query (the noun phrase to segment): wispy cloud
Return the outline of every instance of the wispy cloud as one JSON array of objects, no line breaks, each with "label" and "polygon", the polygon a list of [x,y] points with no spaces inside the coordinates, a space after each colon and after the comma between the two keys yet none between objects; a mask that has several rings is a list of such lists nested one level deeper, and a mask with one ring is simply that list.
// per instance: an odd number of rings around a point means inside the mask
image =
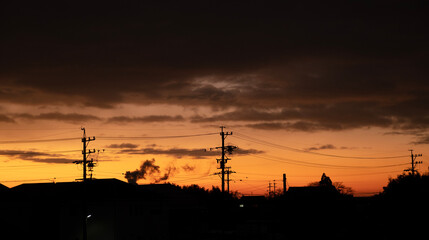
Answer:
[{"label": "wispy cloud", "polygon": [[325,145],[316,146],[303,149],[306,151],[311,151],[326,150],[343,149],[348,149],[348,148],[343,146],[341,147],[337,147],[332,144],[323,144]]},{"label": "wispy cloud", "polygon": [[429,134],[423,136],[417,137],[417,140],[412,142],[412,144],[421,145],[425,144],[429,144]]},{"label": "wispy cloud", "polygon": [[206,158],[211,156],[215,156],[219,155],[219,153],[215,151],[208,151],[205,149],[196,149],[174,148],[166,149],[156,148],[144,148],[140,149],[125,149],[121,151],[121,153],[134,154],[155,155],[168,155],[176,157],[176,158],[189,157],[197,159],[201,159]]},{"label": "wispy cloud", "polygon": [[10,118],[10,117],[3,114],[0,114],[0,122],[13,123],[15,122],[14,119]]},{"label": "wispy cloud", "polygon": [[133,149],[138,147],[140,145],[129,143],[123,143],[119,144],[111,144],[104,147],[108,148],[112,148],[127,149]]},{"label": "wispy cloud", "polygon": [[88,114],[70,113],[50,112],[51,113],[32,114],[24,113],[18,114],[14,114],[13,117],[16,118],[28,120],[52,120],[65,122],[76,123],[84,122],[89,121],[98,121],[102,119],[98,117],[97,116]]},{"label": "wispy cloud", "polygon": [[61,164],[68,163],[72,163],[77,160],[75,159],[71,159],[58,154],[52,154],[34,151],[14,150],[0,150],[0,156],[3,156],[11,158],[16,159],[27,161],[37,162],[44,163],[56,163]]},{"label": "wispy cloud", "polygon": [[[143,148],[141,149],[125,149],[121,150],[121,153],[130,154],[153,155],[167,155],[172,156],[176,158],[190,157],[194,159],[205,159],[209,157],[214,157],[220,155],[220,150],[215,150],[211,151],[204,149],[197,149],[175,148],[164,149],[160,148]],[[264,152],[259,150],[253,149],[244,149],[238,148],[233,153],[233,155],[240,155],[259,154]]]},{"label": "wispy cloud", "polygon": [[151,116],[136,117],[122,116],[118,116],[112,117],[108,119],[107,120],[108,123],[140,123],[161,122],[180,122],[186,120],[180,115],[171,116],[167,115],[149,115]]},{"label": "wispy cloud", "polygon": [[194,171],[196,167],[195,166],[191,166],[187,164],[185,164],[185,165],[181,167],[185,172],[190,172]]}]

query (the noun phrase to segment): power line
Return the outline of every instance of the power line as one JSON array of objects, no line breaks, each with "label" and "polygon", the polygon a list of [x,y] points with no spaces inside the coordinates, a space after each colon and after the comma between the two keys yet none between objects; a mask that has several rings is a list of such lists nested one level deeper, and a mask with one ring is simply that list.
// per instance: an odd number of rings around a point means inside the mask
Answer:
[{"label": "power line", "polygon": [[66,130],[78,130],[78,128],[0,128],[0,131],[49,131]]},{"label": "power line", "polygon": [[[204,136],[215,135],[219,133],[202,133],[200,134],[180,135],[158,136],[106,136],[98,137],[98,139],[110,139],[115,140],[134,139],[161,139],[180,138],[195,137]],[[80,140],[80,138],[57,138],[55,139],[38,139],[20,140],[4,141],[0,141],[0,144],[11,144],[30,143],[48,142],[67,141],[76,140]]]},{"label": "power line", "polygon": [[181,138],[195,137],[204,136],[215,135],[219,133],[202,133],[200,134],[181,135],[177,135],[159,136],[120,136],[116,137],[112,136],[108,136],[96,137],[99,139],[106,139],[119,140],[138,139],[162,139]]},{"label": "power line", "polygon": [[43,165],[37,164],[39,165],[18,165],[4,166],[0,166],[0,168],[10,168],[8,167],[13,168],[28,167],[37,167],[44,166],[48,166],[48,164]]},{"label": "power line", "polygon": [[44,165],[27,165],[17,166],[19,165],[11,166],[0,166],[0,171],[13,171],[22,170],[38,168],[48,168],[60,166],[65,166],[61,164],[54,164],[48,163]]},{"label": "power line", "polygon": [[43,181],[49,181],[51,182],[57,179],[63,179],[72,178],[76,178],[76,176],[65,176],[61,177],[46,178],[36,179],[29,179],[13,180],[8,180],[0,181],[1,183],[12,182],[26,182]]},{"label": "power line", "polygon": [[44,151],[42,152],[49,153],[67,153],[76,152],[80,152],[83,150],[60,150],[56,151]]},{"label": "power line", "polygon": [[33,179],[17,180],[12,180],[0,181],[3,182],[27,182],[42,181],[51,181],[54,179],[50,178],[52,179],[46,178],[42,179]]},{"label": "power line", "polygon": [[379,172],[365,173],[351,174],[347,174],[335,175],[333,176],[340,177],[345,177],[360,176],[377,175],[389,174],[394,173],[398,173],[402,172],[402,170],[398,170],[396,171],[391,171]]},{"label": "power line", "polygon": [[172,181],[172,182],[176,183],[177,182],[184,182],[197,180],[209,178],[213,176],[214,175],[203,175],[203,176],[188,178],[176,180]]},{"label": "power line", "polygon": [[26,143],[30,143],[47,142],[52,142],[63,141],[80,140],[80,138],[60,138],[58,139],[42,139],[24,140],[20,140],[4,141],[0,141],[0,144],[13,144]]},{"label": "power line", "polygon": [[313,167],[338,168],[357,168],[361,169],[376,168],[384,168],[401,166],[408,165],[408,163],[395,164],[385,165],[367,166],[345,165],[340,165],[328,164],[318,163],[303,161],[296,160],[284,158],[265,155],[261,156],[262,155],[251,154],[255,157],[264,159],[272,161],[285,163],[309,167]]},{"label": "power line", "polygon": [[372,157],[350,156],[349,156],[330,154],[319,153],[301,149],[296,148],[282,145],[273,143],[267,141],[254,138],[243,134],[237,133],[234,137],[235,137],[239,139],[259,144],[277,148],[285,150],[316,155],[323,156],[340,158],[359,159],[390,159],[408,157],[408,155],[394,156]]}]

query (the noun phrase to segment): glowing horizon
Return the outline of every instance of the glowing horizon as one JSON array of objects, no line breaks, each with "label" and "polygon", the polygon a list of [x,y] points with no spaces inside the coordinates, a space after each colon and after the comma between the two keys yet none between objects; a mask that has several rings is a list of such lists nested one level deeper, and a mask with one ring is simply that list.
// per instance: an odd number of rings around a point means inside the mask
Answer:
[{"label": "glowing horizon", "polygon": [[[282,174],[286,173],[288,186],[304,186],[320,180],[320,176],[325,173],[335,182],[340,182],[353,189],[356,196],[372,194],[382,191],[382,187],[387,185],[388,179],[402,173],[404,169],[409,168],[410,161],[408,145],[398,148],[404,138],[398,138],[395,145],[387,147],[379,144],[381,139],[389,138],[391,142],[395,142],[390,135],[378,134],[373,130],[366,130],[366,136],[371,136],[358,146],[351,136],[365,132],[361,130],[345,133],[319,133],[320,138],[330,139],[329,144],[320,144],[318,139],[306,142],[309,133],[269,132],[227,128],[235,134],[227,137],[226,143],[237,146],[241,149],[254,151],[249,153],[228,155],[232,159],[226,164],[237,173],[231,174],[230,190],[239,192],[245,195],[261,195],[266,194],[269,182],[277,182],[277,189],[282,188]],[[122,128],[116,125],[116,128],[102,127],[86,127],[87,136],[95,136],[96,140],[89,143],[88,148],[106,150],[98,155],[98,164],[94,169],[94,178],[116,178],[126,182],[123,173],[137,169],[144,160],[155,159],[155,164],[161,167],[157,176],[164,174],[167,168],[174,168],[166,182],[181,185],[195,184],[209,189],[213,186],[220,187],[220,177],[212,174],[219,171],[215,158],[220,158],[219,151],[208,154],[204,152],[220,145],[219,129],[213,128],[181,129],[172,127],[168,128]],[[26,130],[0,129],[2,133],[18,134],[8,143],[3,143],[0,153],[3,163],[0,168],[2,172],[1,183],[11,188],[22,183],[41,182],[64,182],[82,178],[82,166],[71,163],[54,163],[63,159],[82,160],[81,127],[56,129],[42,128],[36,131],[38,136],[32,136],[24,139],[18,132]],[[137,181],[140,184],[153,183],[155,176]],[[399,158],[383,159],[367,159],[390,156],[404,156]],[[287,146],[316,154],[287,150]],[[423,173],[428,163],[424,162],[418,169]],[[340,156],[361,157],[365,159],[342,158]],[[426,153],[415,147],[415,153]],[[5,149],[17,151],[7,153]],[[331,140],[336,134],[339,139]],[[24,153],[32,156],[26,159]],[[171,136],[174,138],[161,138],[164,136]],[[33,142],[13,142],[26,140]],[[91,154],[93,158],[97,158],[97,154]],[[36,157],[43,153],[47,156]],[[49,140],[58,138],[60,141]],[[176,136],[191,136],[182,138]],[[185,171],[185,166],[190,167]]]}]

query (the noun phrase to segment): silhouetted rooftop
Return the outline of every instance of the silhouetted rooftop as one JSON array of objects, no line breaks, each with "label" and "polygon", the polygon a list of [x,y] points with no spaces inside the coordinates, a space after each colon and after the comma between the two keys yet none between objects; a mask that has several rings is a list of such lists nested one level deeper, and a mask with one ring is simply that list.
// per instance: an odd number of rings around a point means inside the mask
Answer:
[{"label": "silhouetted rooftop", "polygon": [[0,192],[8,191],[10,189],[8,187],[0,183]]},{"label": "silhouetted rooftop", "polygon": [[[23,195],[34,198],[44,198],[51,197],[54,199],[65,198],[70,200],[80,198],[83,188],[83,182],[58,182],[56,183],[27,183],[11,188],[11,193],[18,195]],[[90,198],[117,197],[134,195],[137,191],[135,186],[117,179],[95,179],[86,182],[85,187],[86,195]]]}]

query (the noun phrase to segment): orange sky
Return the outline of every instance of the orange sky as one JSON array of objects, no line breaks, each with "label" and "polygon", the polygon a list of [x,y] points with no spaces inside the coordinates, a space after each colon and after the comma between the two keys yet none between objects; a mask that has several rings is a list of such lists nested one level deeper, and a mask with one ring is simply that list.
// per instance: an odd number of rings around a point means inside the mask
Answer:
[{"label": "orange sky", "polygon": [[[237,146],[241,149],[252,149],[264,152],[245,155],[228,155],[231,159],[227,164],[236,173],[231,176],[230,189],[245,194],[263,194],[267,192],[269,182],[276,183],[276,188],[281,188],[282,174],[286,173],[288,186],[304,186],[312,182],[319,181],[322,173],[326,173],[335,182],[341,182],[355,191],[355,195],[364,195],[379,192],[387,183],[389,177],[394,177],[410,165],[384,167],[388,165],[407,164],[410,160],[409,156],[392,159],[354,159],[324,156],[306,153],[301,153],[282,148],[282,146],[305,150],[312,147],[316,148],[329,144],[337,149],[310,150],[316,153],[357,157],[380,157],[409,155],[408,149],[414,149],[416,153],[422,153],[423,157],[418,159],[425,161],[417,168],[422,172],[427,171],[428,164],[425,160],[426,149],[408,144],[412,140],[401,135],[385,135],[382,129],[365,129],[336,132],[304,133],[300,132],[255,130],[238,127],[227,127],[226,131],[232,131],[233,135],[227,137],[226,144]],[[38,140],[76,138],[76,140],[22,143],[2,143],[1,150],[31,151],[52,154],[56,156],[40,157],[40,159],[61,157],[71,159],[82,160],[80,138],[83,134],[79,126],[86,126],[87,136],[95,136],[96,140],[89,144],[88,149],[106,149],[98,155],[98,166],[94,170],[94,178],[116,178],[126,181],[122,173],[137,169],[144,160],[154,158],[161,171],[158,177],[166,172],[167,167],[176,167],[167,182],[183,185],[197,184],[209,188],[216,186],[220,187],[220,177],[212,174],[218,172],[215,155],[197,159],[191,156],[175,156],[167,153],[137,154],[120,153],[120,148],[108,148],[113,144],[130,143],[136,145],[136,149],[151,148],[160,150],[177,149],[192,149],[203,152],[221,144],[220,134],[185,138],[159,139],[133,139],[129,137],[177,136],[220,132],[219,128],[194,124],[135,124],[121,125],[88,123],[76,124],[59,124],[54,121],[38,121],[34,123],[29,123],[1,128],[0,133],[6,141]],[[2,184],[12,187],[22,183],[31,182],[74,181],[82,176],[82,166],[71,163],[64,164],[56,163],[43,163],[36,160],[23,160],[17,155],[2,155],[0,168]],[[140,185],[153,182],[153,177],[137,181]],[[103,139],[103,137],[124,137],[124,139]],[[193,170],[184,170],[183,166],[189,166]],[[273,146],[268,143],[277,144]],[[93,158],[97,158],[93,153]]]},{"label": "orange sky", "polygon": [[[316,181],[325,173],[334,181],[353,188],[358,196],[379,192],[388,180],[410,167],[409,148],[422,155],[423,163],[417,168],[424,173],[429,168],[426,159],[429,140],[429,92],[427,59],[429,37],[426,24],[429,20],[426,7],[407,1],[334,1],[332,6],[323,1],[269,2],[172,1],[167,4],[161,1],[88,2],[84,4],[59,0],[53,4],[30,1],[24,3],[12,1],[2,4],[2,35],[0,45],[0,182],[10,187],[25,182],[71,181],[81,177],[81,166],[70,163],[81,158],[81,127],[85,127],[89,136],[94,136],[98,139],[90,143],[89,148],[106,149],[98,157],[99,161],[94,173],[95,177],[125,179],[123,173],[137,169],[143,161],[154,158],[160,169],[159,175],[138,182],[148,183],[170,171],[169,182],[180,184],[198,184],[205,187],[220,186],[215,153],[208,150],[221,144],[219,134],[182,138],[141,138],[146,137],[191,135],[205,133],[218,133],[222,124],[235,133],[226,142],[240,147],[228,163],[236,173],[232,175],[231,189],[246,194],[265,194],[269,183],[279,182],[286,172],[289,186],[303,186]],[[44,140],[65,138],[70,140],[57,142]],[[382,158],[390,156],[404,156],[400,158]]]}]

